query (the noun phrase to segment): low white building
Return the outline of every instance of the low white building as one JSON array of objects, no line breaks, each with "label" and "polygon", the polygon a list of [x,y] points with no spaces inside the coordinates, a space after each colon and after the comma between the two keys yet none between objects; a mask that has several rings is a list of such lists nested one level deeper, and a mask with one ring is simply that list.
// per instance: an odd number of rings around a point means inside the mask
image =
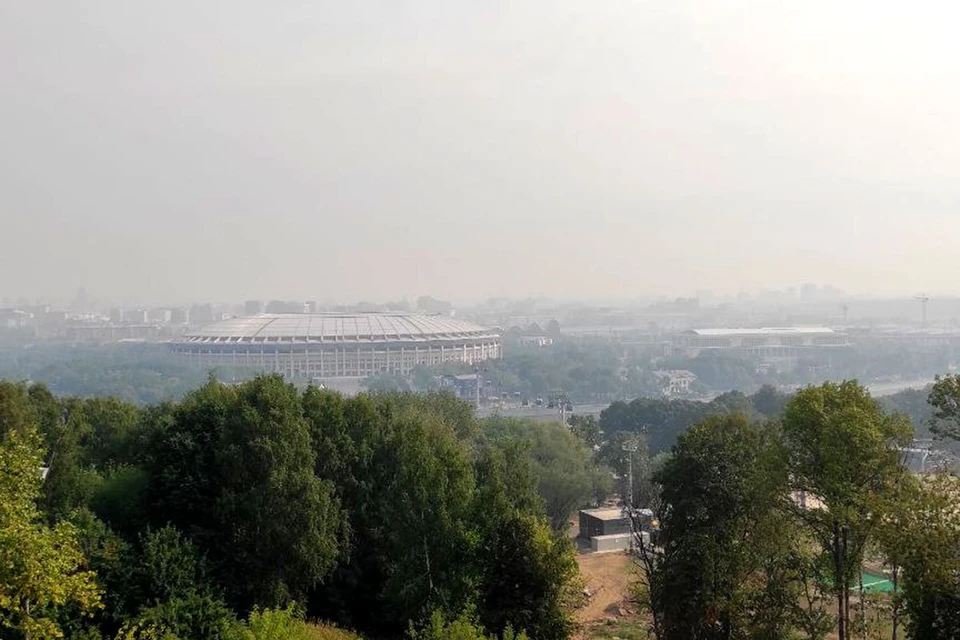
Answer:
[{"label": "low white building", "polygon": [[693,372],[686,370],[662,370],[660,371],[654,371],[653,375],[658,379],[663,395],[670,397],[680,396],[690,394],[692,384],[696,381],[697,377]]},{"label": "low white building", "polygon": [[553,338],[543,335],[538,335],[536,336],[520,336],[517,340],[520,345],[531,347],[544,347],[553,345]]}]

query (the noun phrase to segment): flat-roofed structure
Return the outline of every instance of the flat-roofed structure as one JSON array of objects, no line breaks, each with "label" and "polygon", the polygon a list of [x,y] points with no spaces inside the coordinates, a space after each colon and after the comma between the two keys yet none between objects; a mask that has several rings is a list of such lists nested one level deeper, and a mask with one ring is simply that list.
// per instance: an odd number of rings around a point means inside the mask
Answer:
[{"label": "flat-roofed structure", "polygon": [[629,534],[631,530],[630,519],[621,507],[608,508],[588,509],[579,511],[579,536],[588,540],[598,536]]},{"label": "flat-roofed structure", "polygon": [[382,372],[406,374],[419,365],[437,365],[445,363],[471,364],[502,357],[500,332],[447,316],[403,313],[313,314],[288,313],[238,317],[212,323],[190,332],[171,343],[171,349],[201,367],[226,366],[281,373],[287,376],[316,379],[363,377]]},{"label": "flat-roofed structure", "polygon": [[848,337],[827,327],[775,327],[773,328],[717,328],[688,330],[678,335],[676,345],[690,357],[694,357],[703,351],[716,350],[732,350],[744,352],[764,357],[771,357],[795,355],[800,351],[806,349],[846,347],[850,345]]}]

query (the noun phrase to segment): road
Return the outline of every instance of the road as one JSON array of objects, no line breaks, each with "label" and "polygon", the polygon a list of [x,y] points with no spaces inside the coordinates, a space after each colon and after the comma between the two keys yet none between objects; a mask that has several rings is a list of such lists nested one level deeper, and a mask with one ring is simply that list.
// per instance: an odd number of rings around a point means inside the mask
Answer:
[{"label": "road", "polygon": [[[559,419],[559,413],[557,408],[530,406],[525,407],[514,404],[509,404],[505,406],[485,406],[480,408],[477,413],[479,417],[487,417],[493,415],[497,415],[505,417],[530,418],[543,421]],[[599,404],[588,404],[574,405],[573,410],[567,414],[588,415],[594,415],[598,417],[601,411],[609,406],[609,402]]]},{"label": "road", "polygon": [[907,389],[923,389],[934,383],[934,379],[923,379],[919,380],[912,380],[888,382],[867,383],[866,386],[874,397],[879,397],[894,394]]}]

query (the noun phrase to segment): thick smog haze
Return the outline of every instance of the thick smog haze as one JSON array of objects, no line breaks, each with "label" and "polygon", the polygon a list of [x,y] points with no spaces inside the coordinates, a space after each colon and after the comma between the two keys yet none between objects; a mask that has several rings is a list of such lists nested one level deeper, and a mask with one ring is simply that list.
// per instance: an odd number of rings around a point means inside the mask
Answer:
[{"label": "thick smog haze", "polygon": [[81,286],[104,297],[146,300],[304,296],[337,300],[382,299],[429,294],[460,300],[493,296],[630,297],[643,294],[688,295],[706,288],[721,294],[816,281],[867,294],[953,291],[960,262],[960,125],[960,50],[955,31],[960,11],[947,2],[535,2],[133,2],[94,0],[83,3],[7,2],[0,5],[0,208],[4,241],[0,261],[0,296],[69,296]]}]

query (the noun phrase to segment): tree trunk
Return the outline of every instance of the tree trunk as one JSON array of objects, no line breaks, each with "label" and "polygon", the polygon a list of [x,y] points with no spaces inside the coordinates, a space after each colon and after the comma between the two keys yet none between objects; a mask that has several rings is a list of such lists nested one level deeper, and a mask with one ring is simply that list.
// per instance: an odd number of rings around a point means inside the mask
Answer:
[{"label": "tree trunk", "polygon": [[[25,606],[26,618],[30,618],[31,608],[29,599],[25,599]],[[32,637],[31,632],[27,631],[28,632],[24,632],[24,640],[31,640]]]},{"label": "tree trunk", "polygon": [[863,597],[863,569],[861,568],[858,582],[860,586],[860,637],[865,638],[867,637],[867,604]]},{"label": "tree trunk", "polygon": [[852,638],[850,627],[850,622],[851,618],[850,611],[850,591],[851,587],[849,575],[850,568],[848,565],[848,535],[849,531],[848,527],[844,526],[841,529],[841,550],[844,572],[843,572],[844,618],[844,625],[847,639]]},{"label": "tree trunk", "polygon": [[426,537],[424,534],[423,539],[423,543],[425,562],[429,588],[431,594],[433,593],[434,587],[432,578],[432,574],[428,546]]},{"label": "tree trunk", "polygon": [[634,514],[631,513],[631,521],[633,528],[633,534],[635,546],[639,551],[641,569],[645,576],[648,594],[648,604],[652,619],[653,635],[658,640],[663,640],[664,637],[659,612],[659,603],[657,599],[655,580],[656,565],[655,558],[655,550],[652,538],[649,545],[644,541],[642,527],[638,526]]},{"label": "tree trunk", "polygon": [[846,581],[844,569],[844,560],[842,551],[840,526],[838,521],[834,520],[833,525],[833,542],[834,577],[838,609],[837,614],[837,624],[838,640],[847,640],[846,627],[845,604],[845,591]]},{"label": "tree trunk", "polygon": [[898,585],[899,567],[895,565],[892,568],[892,585],[893,589],[892,598],[892,633],[891,640],[898,640],[898,636],[900,616],[900,599],[898,593]]}]

